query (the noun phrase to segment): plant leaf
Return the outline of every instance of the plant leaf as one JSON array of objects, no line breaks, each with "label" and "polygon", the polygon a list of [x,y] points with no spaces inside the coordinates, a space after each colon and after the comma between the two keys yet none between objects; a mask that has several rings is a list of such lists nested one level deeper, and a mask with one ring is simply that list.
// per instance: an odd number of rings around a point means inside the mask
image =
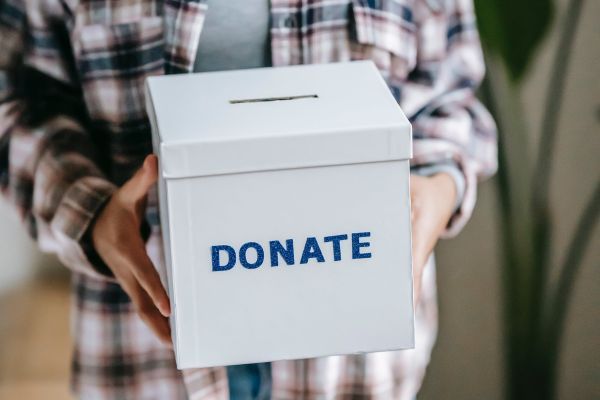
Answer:
[{"label": "plant leaf", "polygon": [[552,20],[554,9],[552,0],[475,0],[475,7],[478,20],[478,25],[482,41],[486,48],[498,54],[503,61],[513,82],[519,81],[524,75],[535,51],[543,39]]}]

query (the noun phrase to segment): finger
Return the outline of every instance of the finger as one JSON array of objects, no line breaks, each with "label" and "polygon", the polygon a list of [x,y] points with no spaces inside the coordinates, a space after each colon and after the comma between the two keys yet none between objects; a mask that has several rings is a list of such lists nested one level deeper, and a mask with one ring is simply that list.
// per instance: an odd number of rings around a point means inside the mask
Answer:
[{"label": "finger", "polygon": [[170,346],[172,345],[172,341],[169,322],[167,318],[162,315],[154,306],[150,298],[142,290],[142,295],[144,299],[138,312],[142,320],[146,323],[162,342]]},{"label": "finger", "polygon": [[149,296],[159,311],[166,317],[171,315],[170,304],[168,296],[160,280],[159,275],[144,248],[137,248],[130,253],[130,257],[136,262],[132,262],[132,271],[137,280]]},{"label": "finger", "polygon": [[118,277],[120,283],[125,292],[128,294],[136,311],[141,318],[149,327],[161,340],[170,345],[171,343],[170,327],[166,318],[160,314],[147,294],[137,281],[133,275],[127,271],[122,271]]},{"label": "finger", "polygon": [[413,259],[413,296],[414,304],[416,305],[419,299],[420,295],[423,264],[422,258],[419,256],[415,256]]},{"label": "finger", "polygon": [[151,187],[156,183],[158,176],[158,167],[156,155],[151,154],[146,157],[142,166],[123,186],[121,190],[122,194],[129,200],[136,202],[145,198]]},{"label": "finger", "polygon": [[431,223],[431,221],[427,214],[423,213],[416,209],[413,217],[411,235],[412,243],[413,259],[417,260],[421,260],[423,265],[424,265],[432,252],[437,241],[438,235],[435,228]]},{"label": "finger", "polygon": [[418,303],[420,297],[421,281],[422,271],[424,267],[426,250],[423,247],[423,242],[419,231],[414,229],[413,234],[412,248],[413,262],[412,266],[413,268],[413,297],[415,308]]},{"label": "finger", "polygon": [[413,288],[413,306],[416,310],[420,297],[421,287],[421,277],[417,277],[414,279]]},{"label": "finger", "polygon": [[424,183],[423,181],[424,177],[417,175],[412,175],[411,173],[410,178],[410,189],[411,197],[418,194],[421,189],[422,184]]},{"label": "finger", "polygon": [[142,168],[144,171],[144,178],[142,184],[145,193],[147,193],[151,186],[152,186],[157,182],[158,176],[158,160],[155,154],[149,154],[145,159]]},{"label": "finger", "polygon": [[118,262],[121,268],[131,272],[139,284],[147,294],[152,301],[155,307],[159,312],[167,318],[170,314],[170,305],[168,296],[160,280],[158,273],[148,255],[140,238],[138,243],[133,244],[123,251],[119,253]]}]

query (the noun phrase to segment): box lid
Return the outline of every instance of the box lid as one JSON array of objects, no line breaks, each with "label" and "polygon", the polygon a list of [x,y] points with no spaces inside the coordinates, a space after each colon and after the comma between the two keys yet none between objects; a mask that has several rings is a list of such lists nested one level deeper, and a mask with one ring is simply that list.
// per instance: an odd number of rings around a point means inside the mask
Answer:
[{"label": "box lid", "polygon": [[155,148],[160,154],[162,174],[166,178],[180,178],[232,173],[407,159],[411,157],[411,127],[374,64],[370,60],[346,63],[310,65],[150,77],[147,81],[146,90],[147,107],[153,128]]}]

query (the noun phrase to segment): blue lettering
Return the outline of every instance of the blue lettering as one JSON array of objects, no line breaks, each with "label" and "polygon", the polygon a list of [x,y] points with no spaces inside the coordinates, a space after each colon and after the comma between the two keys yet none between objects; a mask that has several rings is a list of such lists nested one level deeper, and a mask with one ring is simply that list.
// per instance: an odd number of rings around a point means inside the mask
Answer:
[{"label": "blue lettering", "polygon": [[[232,269],[236,262],[236,254],[235,250],[231,246],[225,245],[220,245],[216,246],[212,246],[212,271],[226,271]],[[220,265],[220,251],[226,251],[228,255],[228,262],[224,265]]]},{"label": "blue lettering", "polygon": [[[261,266],[264,260],[264,251],[261,245],[255,242],[248,242],[243,245],[240,249],[239,256],[240,262],[242,266],[248,269],[253,269],[257,268]],[[257,254],[257,259],[253,264],[248,262],[246,253],[249,248],[254,248]]]},{"label": "blue lettering", "polygon": [[300,264],[306,264],[310,258],[314,258],[320,263],[325,261],[324,257],[321,251],[317,241],[315,237],[307,238],[301,258]]},{"label": "blue lettering", "polygon": [[355,259],[367,258],[371,258],[371,253],[361,253],[361,248],[370,246],[370,242],[360,242],[360,238],[365,237],[370,237],[371,233],[369,232],[360,232],[358,233],[352,233],[352,258]]},{"label": "blue lettering", "polygon": [[344,234],[343,235],[339,235],[331,236],[324,237],[324,242],[332,242],[334,261],[340,261],[341,259],[341,250],[340,243],[342,240],[346,240],[348,239],[348,235]]},{"label": "blue lettering", "polygon": [[279,265],[278,255],[280,255],[286,263],[288,265],[294,265],[294,253],[293,240],[287,238],[285,248],[280,241],[270,241],[270,252],[271,266],[275,267]]},{"label": "blue lettering", "polygon": [[[235,267],[238,260],[242,267],[252,270],[261,267],[265,260],[265,251],[262,245],[256,242],[247,242],[242,245],[237,253],[234,247],[227,245],[216,245],[211,247],[212,271],[228,271]],[[327,253],[332,255],[332,262],[342,261],[342,242],[351,238],[351,245],[352,259],[365,259],[372,258],[372,253],[368,250],[371,246],[370,238],[372,232],[356,232],[352,233],[335,235],[322,237],[322,243],[331,243],[332,253]],[[296,261],[296,257],[293,239],[286,239],[284,244],[281,240],[272,240],[268,242],[268,248],[271,267],[278,267],[282,261],[289,266],[294,265]],[[300,258],[300,264],[307,264],[312,259],[321,264],[326,261],[319,242],[316,237],[307,237]],[[251,248],[253,251],[249,258],[248,252]],[[222,253],[226,253],[226,260]]]}]

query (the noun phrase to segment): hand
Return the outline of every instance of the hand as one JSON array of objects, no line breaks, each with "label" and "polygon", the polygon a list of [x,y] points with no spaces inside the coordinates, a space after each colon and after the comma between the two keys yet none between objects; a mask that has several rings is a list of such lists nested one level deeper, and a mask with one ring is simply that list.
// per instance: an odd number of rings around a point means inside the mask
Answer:
[{"label": "hand", "polygon": [[444,230],[452,214],[456,198],[456,188],[453,178],[444,172],[428,177],[411,175],[411,206],[412,228],[413,272],[414,304],[418,304],[420,296],[423,271],[427,261],[433,250],[441,234]]},{"label": "hand", "polygon": [[153,155],[148,155],[145,160],[143,165],[132,178],[116,191],[98,217],[92,229],[92,242],[97,252],[108,266],[124,290],[129,296],[136,310],[145,323],[154,331],[159,338],[167,344],[171,344],[169,323],[167,318],[170,314],[170,307],[169,300],[160,280],[159,276],[145,250],[145,244],[141,234],[141,225],[145,209],[148,191],[155,183],[157,179],[157,158]]}]

